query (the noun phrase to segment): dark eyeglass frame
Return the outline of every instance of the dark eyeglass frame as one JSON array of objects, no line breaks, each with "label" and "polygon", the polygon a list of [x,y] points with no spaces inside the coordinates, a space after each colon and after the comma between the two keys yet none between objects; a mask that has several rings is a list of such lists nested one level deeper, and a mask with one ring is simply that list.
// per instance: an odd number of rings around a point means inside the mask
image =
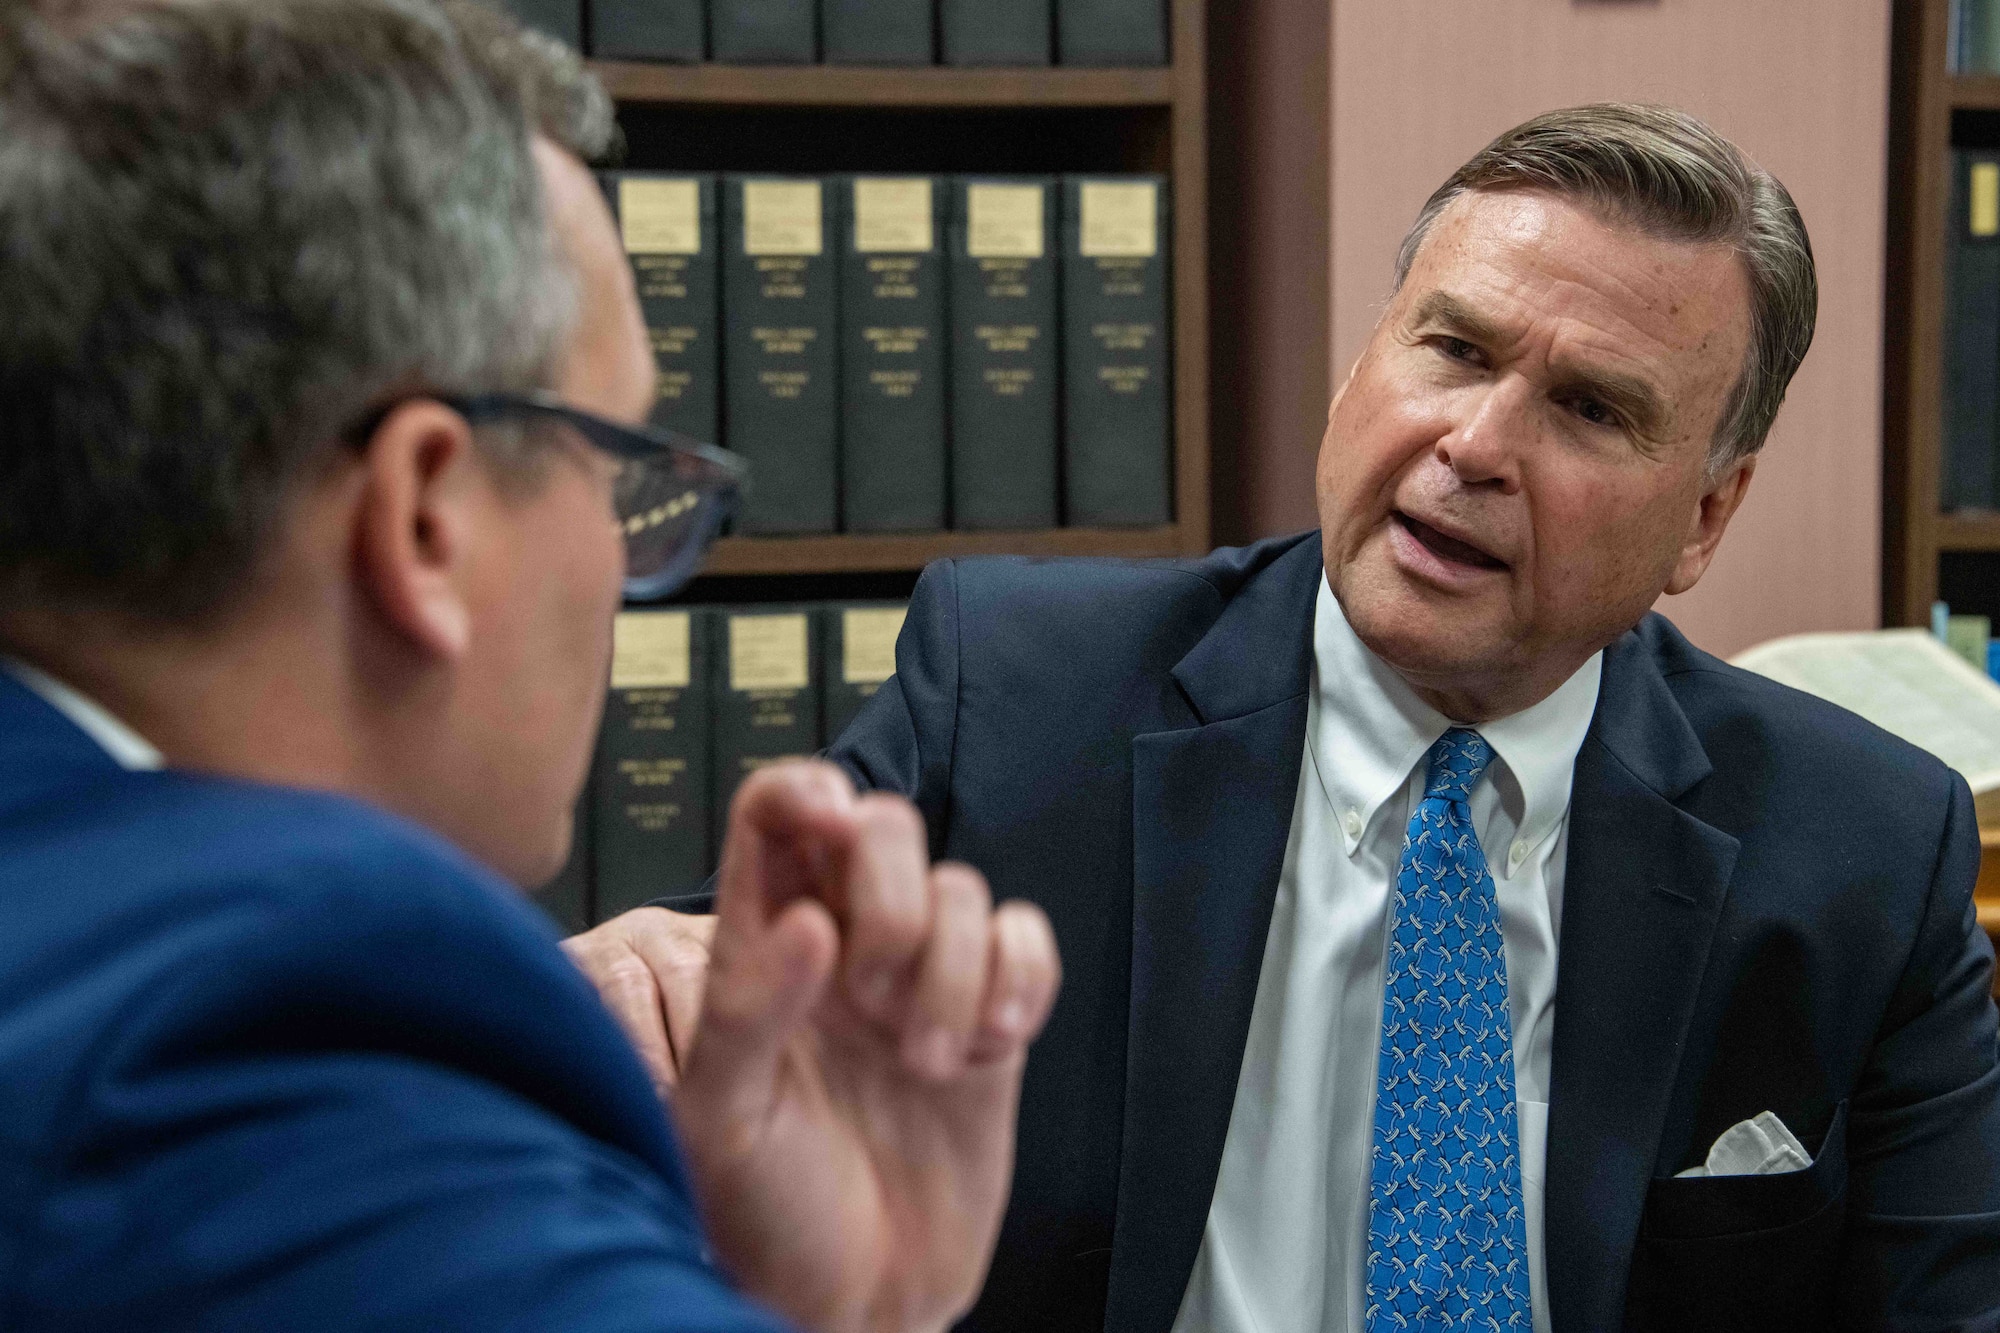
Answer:
[{"label": "dark eyeglass frame", "polygon": [[[577,431],[589,444],[623,461],[665,466],[699,495],[702,512],[691,535],[660,570],[625,578],[625,596],[632,600],[656,600],[671,594],[695,575],[710,545],[733,515],[749,476],[749,463],[739,455],[660,426],[627,426],[569,405],[550,392],[538,391],[524,394],[501,393],[412,395],[373,412],[346,437],[357,444],[368,439],[389,413],[406,402],[427,398],[454,411],[472,425],[513,417],[540,416],[557,420]],[[621,530],[627,516],[620,514]]]}]

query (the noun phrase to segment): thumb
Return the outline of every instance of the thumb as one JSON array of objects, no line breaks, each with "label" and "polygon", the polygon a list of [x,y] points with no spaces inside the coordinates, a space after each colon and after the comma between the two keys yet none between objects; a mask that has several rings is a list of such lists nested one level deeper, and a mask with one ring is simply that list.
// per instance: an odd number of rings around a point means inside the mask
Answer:
[{"label": "thumb", "polygon": [[826,908],[813,899],[795,900],[768,925],[750,935],[723,917],[715,935],[713,961],[700,1022],[682,1077],[676,1106],[690,1135],[711,1131],[723,1135],[732,1148],[746,1148],[777,1106],[784,1048],[826,991],[839,945],[836,926]]}]

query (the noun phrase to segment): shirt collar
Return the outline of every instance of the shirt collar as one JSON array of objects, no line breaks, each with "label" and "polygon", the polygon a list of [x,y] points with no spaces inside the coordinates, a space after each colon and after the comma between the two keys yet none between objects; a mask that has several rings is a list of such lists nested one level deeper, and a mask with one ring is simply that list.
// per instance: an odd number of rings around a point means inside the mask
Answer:
[{"label": "shirt collar", "polygon": [[[1433,743],[1454,723],[1420,699],[1406,682],[1357,638],[1322,574],[1315,615],[1315,716],[1309,728],[1319,778],[1351,856],[1381,808],[1400,791]],[[1523,856],[1556,832],[1568,808],[1575,761],[1594,713],[1601,680],[1603,654],[1599,651],[1545,699],[1518,713],[1477,726],[1506,772],[1493,778],[1514,818],[1515,844]]]},{"label": "shirt collar", "polygon": [[0,666],[58,711],[99,745],[121,767],[134,771],[158,770],[165,766],[161,752],[98,703],[48,674],[16,658],[0,656]]}]

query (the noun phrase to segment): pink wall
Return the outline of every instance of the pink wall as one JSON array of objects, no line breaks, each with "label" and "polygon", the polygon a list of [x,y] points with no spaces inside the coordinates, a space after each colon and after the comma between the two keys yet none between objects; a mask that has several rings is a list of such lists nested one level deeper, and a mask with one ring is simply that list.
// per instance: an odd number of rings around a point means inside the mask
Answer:
[{"label": "pink wall", "polygon": [[1209,9],[1212,458],[1213,533],[1220,544],[1313,527],[1312,462],[1331,394],[1327,356],[1330,216],[1328,91],[1331,14],[1327,0],[1212,0]]},{"label": "pink wall", "polygon": [[[1661,607],[1702,646],[1725,655],[1774,635],[1802,630],[1873,627],[1879,620],[1881,332],[1889,0],[1331,0],[1331,371],[1337,384],[1370,333],[1401,235],[1430,190],[1498,131],[1551,107],[1605,99],[1669,101],[1702,115],[1782,179],[1796,196],[1812,236],[1822,285],[1818,334],[1769,443],[1750,495],[1703,584]],[[1294,503],[1258,516],[1266,532],[1310,523],[1309,511]],[[1284,460],[1309,486],[1309,458]]]}]

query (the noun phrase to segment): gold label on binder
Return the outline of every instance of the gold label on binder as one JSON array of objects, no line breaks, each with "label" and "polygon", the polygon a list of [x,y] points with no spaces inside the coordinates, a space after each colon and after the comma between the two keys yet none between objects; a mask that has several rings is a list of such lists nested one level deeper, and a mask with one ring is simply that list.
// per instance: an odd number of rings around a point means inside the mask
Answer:
[{"label": "gold label on binder", "polygon": [[927,178],[856,178],[852,185],[855,228],[855,251],[862,253],[901,252],[928,252],[934,247],[932,181]]},{"label": "gold label on binder", "polygon": [[821,184],[817,181],[747,181],[742,184],[744,228],[744,250],[746,255],[820,255],[823,249],[822,206]]},{"label": "gold label on binder", "polygon": [[666,179],[624,178],[619,181],[619,213],[624,247],[628,254],[698,254],[702,251],[698,181],[690,179]]},{"label": "gold label on binder", "polygon": [[906,607],[888,608],[851,608],[843,611],[843,681],[850,685],[880,684],[895,674],[895,645],[906,617]]},{"label": "gold label on binder", "polygon": [[1086,181],[1080,185],[1080,253],[1086,257],[1152,257],[1158,253],[1157,183]]},{"label": "gold label on binder", "polygon": [[730,688],[734,690],[772,690],[803,689],[809,684],[808,619],[804,613],[734,615],[729,618],[730,656]]},{"label": "gold label on binder", "polygon": [[2000,163],[1983,162],[1972,164],[1970,171],[1970,205],[1969,228],[1971,236],[1984,237],[2000,235]]},{"label": "gold label on binder", "polygon": [[1044,252],[1044,189],[1036,185],[971,184],[967,188],[967,249],[970,257],[1040,258]]},{"label": "gold label on binder", "polygon": [[617,615],[614,622],[611,685],[612,689],[687,688],[691,680],[691,652],[690,613],[684,612],[625,612]]}]

